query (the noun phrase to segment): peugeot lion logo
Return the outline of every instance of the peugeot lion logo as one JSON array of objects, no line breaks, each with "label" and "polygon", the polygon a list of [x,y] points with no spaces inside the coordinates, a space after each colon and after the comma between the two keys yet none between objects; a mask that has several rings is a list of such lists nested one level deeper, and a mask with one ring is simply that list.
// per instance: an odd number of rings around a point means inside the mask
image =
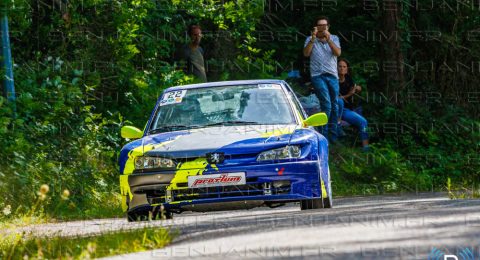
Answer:
[{"label": "peugeot lion logo", "polygon": [[215,153],[208,153],[206,154],[208,163],[212,164],[216,164],[223,163],[224,159],[224,153],[220,153],[219,152]]}]

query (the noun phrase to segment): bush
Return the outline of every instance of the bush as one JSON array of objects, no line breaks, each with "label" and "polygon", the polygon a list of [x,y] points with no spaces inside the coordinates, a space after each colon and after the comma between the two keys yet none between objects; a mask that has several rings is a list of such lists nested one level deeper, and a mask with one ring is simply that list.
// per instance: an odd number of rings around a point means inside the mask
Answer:
[{"label": "bush", "polygon": [[[11,119],[11,110],[6,102],[0,102],[0,123],[3,127],[0,133],[1,157],[7,159],[0,162],[0,175],[3,179],[0,183],[0,191],[3,195],[0,205],[11,205],[14,212],[26,213],[38,198],[37,190],[43,184],[48,184],[52,191],[46,201],[46,211],[60,217],[64,214],[88,214],[92,207],[98,207],[106,203],[112,204],[113,191],[117,190],[117,171],[116,160],[121,141],[118,133],[124,118],[118,113],[93,113],[94,107],[85,100],[84,76],[81,70],[59,70],[62,62],[58,57],[54,62],[54,66],[49,66],[37,72],[17,70],[18,79],[17,84],[18,91],[17,110],[15,119]],[[67,189],[71,195],[67,204],[59,196]],[[54,58],[49,58],[45,61],[50,61]]]}]

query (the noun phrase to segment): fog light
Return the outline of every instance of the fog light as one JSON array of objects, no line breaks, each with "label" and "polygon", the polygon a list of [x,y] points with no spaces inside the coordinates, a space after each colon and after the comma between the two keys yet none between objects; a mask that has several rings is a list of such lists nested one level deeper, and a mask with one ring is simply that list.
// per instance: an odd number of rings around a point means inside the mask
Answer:
[{"label": "fog light", "polygon": [[276,188],[289,187],[290,185],[290,181],[288,180],[282,180],[280,181],[274,181],[273,183],[273,187]]}]

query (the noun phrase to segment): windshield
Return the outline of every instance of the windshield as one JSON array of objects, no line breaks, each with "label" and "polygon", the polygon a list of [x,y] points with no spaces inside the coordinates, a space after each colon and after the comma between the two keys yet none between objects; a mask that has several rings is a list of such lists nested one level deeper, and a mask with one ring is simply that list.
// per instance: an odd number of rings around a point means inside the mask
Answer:
[{"label": "windshield", "polygon": [[149,132],[161,132],[192,128],[223,125],[260,124],[264,125],[283,124],[295,124],[295,119],[286,96],[279,84],[256,84],[254,85],[245,85],[205,88],[172,91],[164,93],[161,100]]}]

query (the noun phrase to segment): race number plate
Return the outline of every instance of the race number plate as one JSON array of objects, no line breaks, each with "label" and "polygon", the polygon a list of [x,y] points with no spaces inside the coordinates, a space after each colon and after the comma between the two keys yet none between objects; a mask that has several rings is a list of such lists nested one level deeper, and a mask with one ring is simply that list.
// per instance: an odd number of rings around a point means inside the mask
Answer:
[{"label": "race number plate", "polygon": [[238,172],[236,173],[230,173],[214,174],[204,175],[188,176],[188,187],[191,188],[216,187],[219,186],[242,185],[246,184],[245,172]]},{"label": "race number plate", "polygon": [[160,102],[160,106],[168,105],[173,104],[181,103],[183,99],[183,98],[187,92],[187,90],[180,90],[178,91],[173,91],[165,93],[161,101]]}]

